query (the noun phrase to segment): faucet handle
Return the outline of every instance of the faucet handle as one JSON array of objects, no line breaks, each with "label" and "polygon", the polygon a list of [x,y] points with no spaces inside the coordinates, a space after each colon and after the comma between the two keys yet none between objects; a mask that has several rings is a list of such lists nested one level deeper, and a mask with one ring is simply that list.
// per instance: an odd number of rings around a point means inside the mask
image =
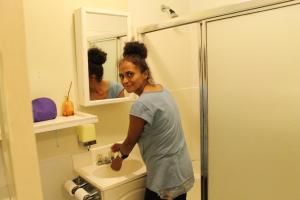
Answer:
[{"label": "faucet handle", "polygon": [[110,151],[109,152],[102,154],[101,153],[97,154],[96,159],[96,164],[99,165],[111,163],[115,158],[116,157],[114,152]]},{"label": "faucet handle", "polygon": [[100,160],[103,159],[103,155],[100,153],[96,155],[96,160]]},{"label": "faucet handle", "polygon": [[108,154],[110,160],[111,160],[115,159],[116,155],[115,157],[115,152],[109,151]]},{"label": "faucet handle", "polygon": [[103,163],[103,155],[100,153],[96,155],[96,164],[99,165]]}]

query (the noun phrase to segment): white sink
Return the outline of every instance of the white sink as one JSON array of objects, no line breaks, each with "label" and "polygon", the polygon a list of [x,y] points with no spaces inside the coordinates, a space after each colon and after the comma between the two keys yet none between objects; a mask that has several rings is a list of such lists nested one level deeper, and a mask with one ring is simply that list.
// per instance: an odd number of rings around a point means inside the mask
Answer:
[{"label": "white sink", "polygon": [[89,182],[93,184],[93,185],[101,190],[106,190],[142,177],[146,176],[146,168],[143,162],[139,158],[132,156],[130,156],[130,157],[123,161],[121,169],[119,171],[115,171],[111,169],[110,164],[104,164],[99,166],[94,164],[83,167],[75,170],[78,174]]},{"label": "white sink", "polygon": [[143,163],[139,160],[133,160],[128,159],[130,160],[124,160],[122,164],[122,168],[118,171],[113,170],[110,166],[110,164],[105,164],[100,166],[92,172],[93,175],[100,178],[114,178],[123,176],[127,176],[132,174],[138,170],[142,167],[143,167]]},{"label": "white sink", "polygon": [[140,156],[137,147],[133,150],[128,158],[123,161],[121,169],[119,171],[115,171],[111,169],[110,164],[96,165],[99,155],[105,156],[109,156],[111,144],[109,144],[104,146],[91,148],[90,151],[79,154],[73,157],[73,164],[76,174],[82,177],[88,182],[97,188],[101,193],[101,198],[107,200],[139,200],[144,199],[144,192],[146,184],[146,168]]}]

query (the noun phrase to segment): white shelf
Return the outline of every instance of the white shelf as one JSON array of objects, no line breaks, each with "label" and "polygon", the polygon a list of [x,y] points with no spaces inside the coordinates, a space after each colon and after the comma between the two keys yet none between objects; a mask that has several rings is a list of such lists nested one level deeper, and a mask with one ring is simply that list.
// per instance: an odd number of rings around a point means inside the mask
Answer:
[{"label": "white shelf", "polygon": [[39,122],[34,123],[34,133],[40,133],[55,130],[67,128],[81,125],[83,124],[94,123],[98,122],[98,117],[94,115],[89,114],[80,112],[76,112],[75,115],[71,116],[66,116],[68,117],[62,116],[58,116],[55,118],[56,119]]}]

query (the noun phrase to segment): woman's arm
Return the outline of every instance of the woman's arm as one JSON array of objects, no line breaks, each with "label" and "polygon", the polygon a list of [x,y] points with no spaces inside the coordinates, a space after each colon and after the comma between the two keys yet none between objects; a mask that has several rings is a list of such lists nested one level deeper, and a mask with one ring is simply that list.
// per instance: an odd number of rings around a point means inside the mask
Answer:
[{"label": "woman's arm", "polygon": [[[117,143],[112,146],[111,149],[114,152],[120,151],[122,153],[120,154],[126,155],[128,156],[134,147],[138,140],[140,136],[143,131],[145,123],[146,123],[143,119],[130,115],[130,121],[129,126],[128,133],[126,138],[122,144]],[[119,157],[118,157],[113,160],[112,159],[111,167],[112,169],[117,170],[117,171],[121,169],[123,159]]]},{"label": "woman's arm", "polygon": [[142,132],[143,132],[145,123],[146,123],[144,119],[134,116],[130,115],[130,121],[129,126],[128,133],[126,138],[121,146],[120,150],[123,154],[128,155],[129,155],[132,150],[140,137]]},{"label": "woman's arm", "polygon": [[114,144],[111,148],[113,152],[120,151],[121,151],[121,153],[125,155],[129,155],[132,150],[137,142],[142,132],[143,132],[145,123],[146,123],[144,119],[131,115],[130,114],[130,119],[128,133],[126,138],[122,144],[117,144],[119,143]]}]

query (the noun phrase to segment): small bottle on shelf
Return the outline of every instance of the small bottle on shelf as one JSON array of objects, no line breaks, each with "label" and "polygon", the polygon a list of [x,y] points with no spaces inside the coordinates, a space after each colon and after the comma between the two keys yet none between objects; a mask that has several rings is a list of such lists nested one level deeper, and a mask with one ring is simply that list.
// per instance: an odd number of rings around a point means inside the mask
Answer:
[{"label": "small bottle on shelf", "polygon": [[74,106],[72,101],[68,99],[70,98],[67,96],[65,96],[65,99],[62,105],[62,115],[65,116],[70,116],[74,115]]},{"label": "small bottle on shelf", "polygon": [[67,96],[65,96],[65,99],[62,104],[62,115],[65,116],[70,116],[74,115],[74,106],[72,101],[70,100],[69,95],[72,84],[72,81],[70,84],[69,90]]}]

